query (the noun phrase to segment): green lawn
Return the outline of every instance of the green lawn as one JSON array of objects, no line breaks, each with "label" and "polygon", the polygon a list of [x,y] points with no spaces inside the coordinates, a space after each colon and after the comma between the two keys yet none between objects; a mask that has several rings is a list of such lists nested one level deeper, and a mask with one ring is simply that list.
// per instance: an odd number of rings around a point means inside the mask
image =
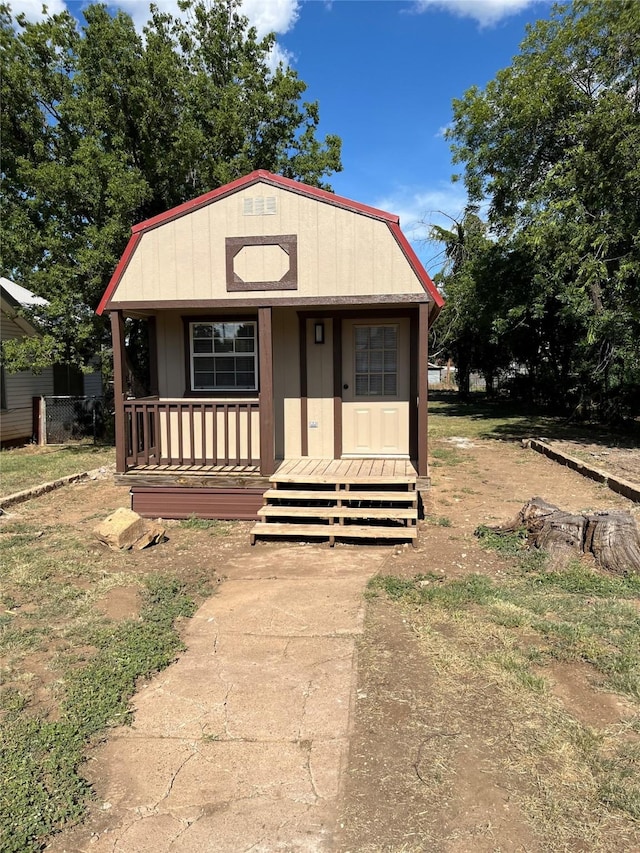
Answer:
[{"label": "green lawn", "polygon": [[615,446],[637,446],[638,434],[613,432],[605,427],[584,423],[569,423],[566,418],[554,417],[548,414],[542,414],[517,403],[500,399],[488,400],[484,394],[472,394],[467,402],[460,401],[454,392],[434,392],[429,399],[429,436],[435,439],[460,435],[469,438],[488,438],[514,440],[543,437],[552,440],[569,440],[593,443],[601,442]]},{"label": "green lawn", "polygon": [[76,445],[38,447],[34,446],[0,451],[0,495],[4,496],[70,475],[106,466],[115,461],[115,448],[108,446]]}]

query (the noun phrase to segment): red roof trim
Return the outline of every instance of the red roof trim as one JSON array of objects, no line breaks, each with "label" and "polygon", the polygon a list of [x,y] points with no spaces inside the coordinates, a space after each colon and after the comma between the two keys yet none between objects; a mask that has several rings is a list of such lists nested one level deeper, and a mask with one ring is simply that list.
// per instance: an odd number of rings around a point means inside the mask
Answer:
[{"label": "red roof trim", "polygon": [[263,170],[257,170],[245,176],[133,226],[132,233],[143,233],[198,209],[256,183],[263,182],[295,192],[301,195],[316,199],[384,221],[399,223],[399,218],[395,215],[354,201],[327,191]]},{"label": "red roof trim", "polygon": [[430,313],[432,322],[437,317],[444,304],[444,299],[437,289],[431,278],[417,256],[398,224],[394,223],[389,223],[389,228],[400,248],[422,284],[424,289],[433,300],[433,307]]},{"label": "red roof trim", "polygon": [[141,234],[135,232],[131,237],[105,291],[96,311],[100,317],[103,313],[130,261],[135,250],[141,238]]},{"label": "red roof trim", "polygon": [[96,312],[99,316],[104,312],[120,281],[143,234],[168,222],[174,220],[258,182],[262,182],[348,210],[362,214],[386,223],[403,253],[419,279],[425,291],[433,301],[431,313],[432,321],[436,317],[445,302],[400,229],[398,216],[315,187],[263,170],[257,170],[245,176],[133,226],[130,240],[101,300]]},{"label": "red roof trim", "polygon": [[265,171],[260,171],[252,174],[260,175],[260,180],[270,184],[288,189],[298,194],[320,200],[339,207],[366,215],[386,222],[399,224],[399,217],[395,215],[374,207],[366,205],[328,191],[313,187],[291,179]]}]

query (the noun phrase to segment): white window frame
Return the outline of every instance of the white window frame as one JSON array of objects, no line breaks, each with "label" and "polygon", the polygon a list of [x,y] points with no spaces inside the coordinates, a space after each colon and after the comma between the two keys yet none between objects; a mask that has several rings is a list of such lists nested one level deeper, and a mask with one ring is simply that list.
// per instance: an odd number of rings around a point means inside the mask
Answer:
[{"label": "white window frame", "polygon": [[[353,350],[353,372],[354,398],[360,400],[376,400],[381,401],[398,399],[399,387],[399,362],[400,340],[400,326],[396,323],[385,322],[379,323],[371,322],[369,323],[359,323],[354,325]],[[357,389],[358,381],[358,375],[365,375],[370,377],[372,373],[370,366],[366,372],[357,369],[356,330],[359,328],[391,328],[395,330],[396,336],[396,345],[395,349],[396,357],[396,366],[394,371],[386,370],[383,363],[382,370],[372,372],[381,375],[382,381],[382,394],[360,394]],[[385,394],[384,390],[385,376],[390,375],[395,376],[396,390],[394,394]],[[385,349],[383,346],[382,351],[384,356]],[[368,352],[372,352],[369,348]]]},{"label": "white window frame", "polygon": [[[189,352],[190,390],[195,393],[217,393],[222,392],[238,394],[249,394],[258,391],[258,336],[257,321],[251,319],[215,320],[203,319],[189,321]],[[245,388],[234,386],[218,386],[196,387],[195,378],[197,359],[201,357],[217,359],[218,358],[253,358],[253,366],[254,382],[253,387]],[[254,353],[228,352],[194,353],[194,327],[205,325],[213,327],[220,326],[254,326]]]}]

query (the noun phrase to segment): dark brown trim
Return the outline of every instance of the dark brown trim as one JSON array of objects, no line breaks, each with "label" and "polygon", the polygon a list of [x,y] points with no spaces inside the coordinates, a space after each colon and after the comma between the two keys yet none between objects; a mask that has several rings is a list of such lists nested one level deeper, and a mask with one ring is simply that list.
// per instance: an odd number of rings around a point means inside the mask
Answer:
[{"label": "dark brown trim", "polygon": [[409,342],[410,350],[409,407],[409,450],[411,459],[418,460],[418,374],[419,352],[419,332],[418,334],[419,321],[418,310],[412,312],[410,319],[410,340]]},{"label": "dark brown trim", "polygon": [[303,306],[316,307],[319,311],[333,306],[364,305],[380,305],[384,304],[399,305],[422,303],[429,304],[430,300],[427,294],[387,294],[367,296],[285,297],[281,298],[270,296],[242,299],[186,300],[126,301],[108,303],[105,310],[135,311],[146,310],[150,311],[176,309],[197,309],[216,310],[228,308],[288,307]]},{"label": "dark brown trim", "polygon": [[275,471],[274,447],[273,353],[272,328],[272,311],[270,307],[259,308],[258,316],[259,371],[260,398],[260,457],[261,475],[268,476]]},{"label": "dark brown trim", "polygon": [[157,349],[157,338],[156,317],[152,316],[147,319],[149,358],[150,385],[149,392],[151,396],[157,396],[159,392],[158,356]]},{"label": "dark brown trim", "polygon": [[417,460],[418,476],[423,477],[428,476],[428,371],[428,348],[429,310],[427,305],[420,305],[418,312],[418,388],[417,439],[418,447]]},{"label": "dark brown trim", "polygon": [[224,399],[244,401],[248,402],[259,401],[259,394],[258,390],[249,390],[239,391],[229,390],[217,391],[216,389],[199,391],[192,391],[187,388],[178,399],[185,400],[193,399],[196,400],[208,400],[221,398]]},{"label": "dark brown trim", "polygon": [[[298,284],[298,268],[297,235],[274,235],[268,236],[225,237],[226,277],[226,288],[228,292],[249,291],[284,290],[297,290]],[[254,246],[277,246],[289,256],[289,266],[287,272],[277,281],[259,281],[245,282],[235,271],[234,261],[236,257],[242,249]]]},{"label": "dark brown trim", "polygon": [[115,422],[116,456],[116,473],[124,473],[126,469],[126,441],[124,403],[125,377],[125,361],[124,322],[122,312],[116,311],[111,313],[113,359]]},{"label": "dark brown trim", "polygon": [[333,317],[333,382],[334,400],[333,404],[334,412],[334,459],[340,459],[342,455],[343,436],[342,435],[342,320],[340,316]]},{"label": "dark brown trim", "polygon": [[257,512],[263,503],[264,488],[258,487],[234,488],[171,486],[162,484],[149,487],[133,486],[130,491],[131,497],[131,508],[144,517],[157,518],[185,519],[190,517],[232,520],[257,520]]},{"label": "dark brown trim", "polygon": [[308,378],[307,355],[307,318],[299,315],[299,352],[300,374],[301,448],[301,456],[308,456]]},{"label": "dark brown trim", "polygon": [[181,318],[183,322],[184,349],[185,355],[185,391],[182,397],[209,397],[213,394],[217,396],[250,398],[259,396],[259,371],[256,380],[258,387],[254,389],[201,389],[196,390],[191,388],[191,362],[190,339],[190,324],[198,322],[202,323],[231,322],[244,322],[248,320],[257,323],[257,314],[253,312],[248,314],[239,315],[235,314],[221,315],[196,315],[192,316],[184,315]]},{"label": "dark brown trim", "polygon": [[412,305],[407,305],[406,307],[394,308],[386,308],[340,309],[329,309],[312,311],[298,312],[300,316],[304,316],[309,319],[337,318],[358,320],[394,318],[393,319],[411,317]]}]

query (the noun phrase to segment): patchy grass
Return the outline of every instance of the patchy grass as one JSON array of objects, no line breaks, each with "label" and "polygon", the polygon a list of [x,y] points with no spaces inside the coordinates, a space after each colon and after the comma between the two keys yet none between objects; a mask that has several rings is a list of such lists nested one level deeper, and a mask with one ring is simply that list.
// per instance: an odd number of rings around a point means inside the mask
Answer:
[{"label": "patchy grass", "polygon": [[[373,577],[368,590],[369,597],[385,594],[402,609],[402,614],[420,640],[434,677],[433,694],[449,698],[447,715],[452,727],[459,685],[471,685],[484,698],[484,689],[491,691],[493,707],[501,709],[500,726],[514,746],[502,771],[504,779],[531,780],[530,790],[523,796],[523,784],[513,782],[521,807],[552,849],[572,849],[574,838],[582,838],[591,850],[607,850],[605,826],[619,825],[631,833],[640,817],[640,658],[640,576],[608,577],[576,561],[562,571],[546,570],[544,553],[524,553],[521,532],[500,538],[485,530],[482,534],[483,546],[496,549],[504,558],[504,571],[493,578],[478,574],[452,579],[420,574],[410,579],[387,576]],[[598,687],[624,695],[637,710],[636,716],[604,729],[593,729],[571,716],[551,694],[545,676],[545,667],[555,661],[589,664]]]},{"label": "patchy grass", "polygon": [[443,516],[425,515],[425,520],[429,523],[448,528],[452,526],[452,522],[450,518]]},{"label": "patchy grass", "polygon": [[1,495],[7,495],[55,480],[65,476],[80,473],[108,465],[115,461],[115,451],[113,447],[78,445],[50,446],[39,447],[34,445],[25,447],[0,451]]},{"label": "patchy grass", "polygon": [[455,466],[460,464],[466,461],[465,457],[454,447],[437,446],[431,450],[431,455],[432,459],[431,463],[433,467],[438,467],[446,465]]},{"label": "patchy grass", "polygon": [[[129,722],[129,702],[137,682],[168,665],[182,646],[174,625],[177,618],[193,614],[194,604],[177,580],[156,575],[145,578],[145,602],[139,619],[115,623],[105,619],[86,624],[81,634],[83,642],[91,644],[93,651],[80,667],[76,664],[81,656],[68,655],[61,659],[57,718],[32,712],[28,692],[11,687],[3,692],[0,710],[0,744],[3,756],[4,781],[0,793],[0,849],[12,853],[40,850],[47,836],[82,815],[90,790],[78,772],[86,745],[107,727]],[[13,650],[10,630],[3,638],[3,653],[10,656]]]},{"label": "patchy grass", "polygon": [[192,514],[188,519],[184,519],[179,522],[180,527],[190,530],[208,531],[215,535],[228,535],[232,528],[231,523],[223,521],[211,519],[199,518]]},{"label": "patchy grass", "polygon": [[[158,573],[147,567],[150,556],[109,552],[99,559],[76,524],[47,524],[47,514],[25,521],[4,520],[0,540],[0,681],[0,744],[3,778],[0,788],[0,849],[9,853],[41,851],[52,834],[80,818],[92,793],[78,771],[86,749],[111,726],[129,722],[129,701],[140,678],[147,678],[173,661],[182,646],[177,628],[179,620],[192,615],[196,601],[211,593],[210,580],[191,570],[186,581],[175,579],[176,566]],[[112,589],[137,588],[142,603],[135,618],[108,618],[98,605]]]}]

